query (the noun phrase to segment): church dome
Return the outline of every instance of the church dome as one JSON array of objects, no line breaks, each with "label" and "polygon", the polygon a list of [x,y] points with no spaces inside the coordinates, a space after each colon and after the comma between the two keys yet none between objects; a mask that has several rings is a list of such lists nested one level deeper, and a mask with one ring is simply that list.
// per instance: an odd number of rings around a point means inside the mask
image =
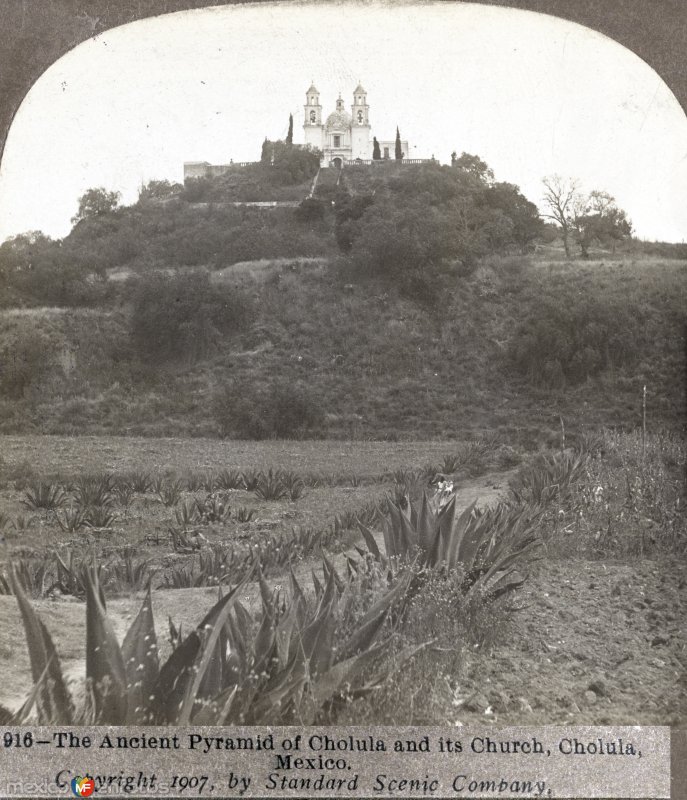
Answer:
[{"label": "church dome", "polygon": [[344,110],[338,110],[333,112],[327,117],[326,126],[327,131],[344,131],[351,127],[352,123],[352,117]]}]

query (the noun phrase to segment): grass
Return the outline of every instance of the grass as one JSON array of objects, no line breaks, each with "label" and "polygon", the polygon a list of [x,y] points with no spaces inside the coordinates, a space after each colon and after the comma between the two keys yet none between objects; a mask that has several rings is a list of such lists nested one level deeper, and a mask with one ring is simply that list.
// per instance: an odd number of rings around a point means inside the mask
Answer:
[{"label": "grass", "polygon": [[226,441],[198,438],[191,439],[94,436],[2,435],[0,441],[4,463],[0,468],[0,477],[5,485],[24,482],[27,475],[35,476],[33,464],[40,464],[42,476],[51,476],[64,482],[79,476],[107,471],[118,474],[131,483],[136,492],[145,494],[150,488],[152,471],[158,476],[168,474],[188,475],[189,464],[204,474],[226,470],[246,471],[289,470],[300,475],[307,486],[324,485],[349,485],[373,482],[395,470],[431,460],[438,464],[455,443],[438,440],[398,442],[368,441]]}]

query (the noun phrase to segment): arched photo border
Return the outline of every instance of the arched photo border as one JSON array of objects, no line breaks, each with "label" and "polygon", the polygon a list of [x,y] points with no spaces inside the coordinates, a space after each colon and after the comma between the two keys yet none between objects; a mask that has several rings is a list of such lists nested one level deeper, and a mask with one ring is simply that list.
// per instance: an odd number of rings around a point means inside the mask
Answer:
[{"label": "arched photo border", "polygon": [[[8,132],[18,108],[33,84],[49,66],[78,44],[109,29],[148,17],[204,7],[239,4],[242,0],[95,0],[0,0],[0,114],[0,160]],[[486,5],[507,7],[543,13],[575,22],[595,30],[613,39],[634,52],[656,70],[671,89],[683,108],[687,112],[687,71],[684,67],[687,51],[687,4],[682,0],[572,0],[470,0]],[[672,730],[671,761],[671,798],[687,798],[687,728]],[[291,0],[283,0],[285,5],[291,4]]]}]

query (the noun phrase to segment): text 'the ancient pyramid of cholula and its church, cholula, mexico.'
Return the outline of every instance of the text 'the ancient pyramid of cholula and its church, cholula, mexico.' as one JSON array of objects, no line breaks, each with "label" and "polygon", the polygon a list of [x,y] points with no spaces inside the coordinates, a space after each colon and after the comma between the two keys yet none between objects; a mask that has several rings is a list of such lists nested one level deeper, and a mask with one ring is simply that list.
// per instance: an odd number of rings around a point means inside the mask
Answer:
[{"label": "text 'the ancient pyramid of cholula and its church, cholula, mexico.'", "polygon": [[[350,114],[345,107],[344,101],[339,94],[334,110],[324,119],[319,90],[312,84],[306,93],[306,102],[304,108],[304,146],[319,150],[322,154],[321,167],[342,167],[347,163],[372,163],[374,154],[373,149],[374,139],[370,122],[370,107],[368,103],[366,90],[359,83],[354,91]],[[185,162],[184,167],[184,178],[208,177],[221,174],[232,167],[246,165],[253,162],[239,162],[221,165],[212,165],[207,162]],[[396,139],[380,140],[378,160],[396,159]],[[424,159],[408,159],[410,147],[407,140],[400,140],[402,158],[405,163],[418,163]]]}]

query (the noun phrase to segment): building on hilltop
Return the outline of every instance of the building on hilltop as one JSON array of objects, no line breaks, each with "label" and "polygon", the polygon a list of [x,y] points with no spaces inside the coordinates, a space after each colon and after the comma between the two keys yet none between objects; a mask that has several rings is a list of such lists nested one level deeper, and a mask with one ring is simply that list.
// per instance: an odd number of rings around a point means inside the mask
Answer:
[{"label": "building on hilltop", "polygon": [[[305,145],[318,149],[322,154],[322,166],[342,166],[347,162],[371,161],[373,157],[373,142],[366,91],[360,83],[353,92],[353,103],[349,114],[340,95],[336,102],[336,109],[323,121],[319,90],[313,84],[307,91],[303,126]],[[379,142],[381,159],[395,158],[395,140],[389,141],[381,140]],[[407,158],[409,151],[408,141],[401,140],[403,158]]]},{"label": "building on hilltop", "polygon": [[[333,166],[340,168],[347,164],[373,163],[373,138],[370,120],[370,108],[368,104],[366,90],[359,83],[354,91],[350,114],[345,108],[344,101],[339,94],[335,109],[324,120],[319,90],[312,84],[307,91],[303,126],[305,147],[316,149],[322,154],[321,167]],[[240,162],[221,165],[212,165],[207,162],[184,162],[184,180],[222,175],[235,168],[248,166],[260,162]],[[380,161],[396,160],[396,139],[388,140],[378,140]],[[424,163],[425,159],[409,159],[410,146],[407,140],[401,140],[402,162],[411,164]]]}]

